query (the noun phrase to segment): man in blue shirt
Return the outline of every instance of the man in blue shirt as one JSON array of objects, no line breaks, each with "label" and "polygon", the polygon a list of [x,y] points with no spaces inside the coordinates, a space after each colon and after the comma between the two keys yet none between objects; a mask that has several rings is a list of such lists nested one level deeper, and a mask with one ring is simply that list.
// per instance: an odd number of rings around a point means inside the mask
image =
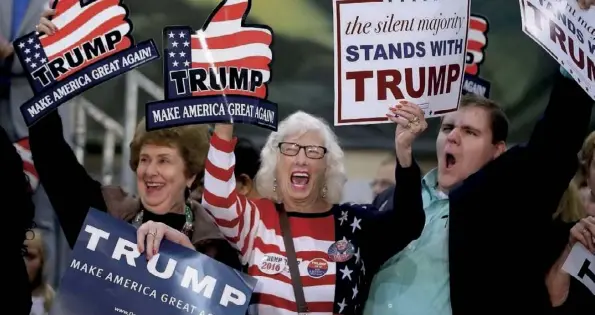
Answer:
[{"label": "man in blue shirt", "polygon": [[[427,222],[421,236],[384,264],[373,280],[364,315],[449,315],[508,314],[517,310],[534,314],[546,314],[552,310],[545,284],[545,274],[552,262],[544,258],[562,250],[540,241],[532,242],[548,232],[560,199],[577,169],[578,163],[576,156],[588,131],[593,101],[567,73],[556,77],[548,106],[542,118],[537,124],[527,144],[506,150],[505,143],[508,131],[508,122],[500,107],[494,102],[479,96],[467,95],[463,97],[458,110],[444,116],[436,142],[438,166],[423,178],[420,193]],[[414,128],[419,122],[416,109],[404,107],[392,118],[403,128]],[[397,146],[398,168],[414,165],[411,154],[411,140]],[[413,186],[420,183],[398,181],[396,185]],[[572,108],[568,107],[568,100],[572,100]]]}]

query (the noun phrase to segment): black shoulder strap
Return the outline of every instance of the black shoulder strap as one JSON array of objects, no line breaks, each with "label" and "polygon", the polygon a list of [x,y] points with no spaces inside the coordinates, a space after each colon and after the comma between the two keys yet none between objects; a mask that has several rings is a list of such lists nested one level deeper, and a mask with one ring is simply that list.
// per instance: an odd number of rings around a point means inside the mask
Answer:
[{"label": "black shoulder strap", "polygon": [[302,282],[299,270],[297,258],[292,235],[291,234],[290,226],[288,216],[282,204],[276,204],[276,207],[279,213],[280,225],[286,251],[288,264],[294,293],[299,314],[307,314],[309,311],[305,300]]}]

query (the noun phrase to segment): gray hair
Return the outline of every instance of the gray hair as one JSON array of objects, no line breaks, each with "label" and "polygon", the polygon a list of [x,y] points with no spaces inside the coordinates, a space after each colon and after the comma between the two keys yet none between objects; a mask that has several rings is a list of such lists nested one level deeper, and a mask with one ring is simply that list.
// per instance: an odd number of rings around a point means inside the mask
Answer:
[{"label": "gray hair", "polygon": [[273,189],[276,176],[276,169],[280,154],[278,147],[279,143],[289,136],[300,136],[307,132],[312,131],[319,132],[324,141],[324,145],[328,150],[324,158],[326,162],[325,183],[326,193],[325,200],[333,205],[341,202],[344,185],[347,179],[344,164],[344,153],[339,145],[337,137],[326,122],[322,119],[306,113],[302,111],[298,111],[284,119],[278,126],[278,131],[270,134],[261,152],[261,166],[256,176],[256,186],[259,193],[264,197],[279,202],[283,200]]}]

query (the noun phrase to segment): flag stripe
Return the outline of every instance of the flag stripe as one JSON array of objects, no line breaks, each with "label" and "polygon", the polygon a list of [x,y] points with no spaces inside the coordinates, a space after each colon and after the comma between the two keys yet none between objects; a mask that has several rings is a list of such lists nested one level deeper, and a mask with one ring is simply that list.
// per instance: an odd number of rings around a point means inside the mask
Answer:
[{"label": "flag stripe", "polygon": [[[236,33],[223,36],[215,37],[211,37],[205,38],[206,44],[207,42],[206,48],[211,49],[221,49],[230,48],[230,45],[239,46],[258,43],[268,45],[270,45],[272,41],[272,36],[265,32],[256,31],[250,30],[252,31],[241,31]],[[199,40],[197,34],[192,37],[192,49],[202,49],[204,48]]]},{"label": "flag stripe", "polygon": [[241,19],[246,12],[248,6],[248,2],[246,1],[244,2],[240,2],[235,4],[231,4],[227,3],[212,17],[211,22],[216,22],[232,20]]}]

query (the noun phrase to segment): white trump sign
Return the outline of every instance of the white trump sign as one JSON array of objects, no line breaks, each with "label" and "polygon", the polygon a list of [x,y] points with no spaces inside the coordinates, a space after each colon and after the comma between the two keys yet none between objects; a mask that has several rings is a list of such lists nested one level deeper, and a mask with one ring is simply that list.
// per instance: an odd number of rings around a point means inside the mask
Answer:
[{"label": "white trump sign", "polygon": [[576,0],[519,0],[521,9],[523,31],[532,38],[557,60],[561,65],[591,97],[595,99],[595,64],[594,60],[595,46],[595,9],[592,8],[586,11],[579,8]]},{"label": "white trump sign", "polygon": [[335,125],[367,124],[388,122],[385,115],[389,106],[394,106],[398,100],[405,99],[420,105],[428,117],[440,116],[457,109],[461,91],[465,64],[469,16],[470,0],[404,1],[375,0],[333,0],[335,46]]}]

